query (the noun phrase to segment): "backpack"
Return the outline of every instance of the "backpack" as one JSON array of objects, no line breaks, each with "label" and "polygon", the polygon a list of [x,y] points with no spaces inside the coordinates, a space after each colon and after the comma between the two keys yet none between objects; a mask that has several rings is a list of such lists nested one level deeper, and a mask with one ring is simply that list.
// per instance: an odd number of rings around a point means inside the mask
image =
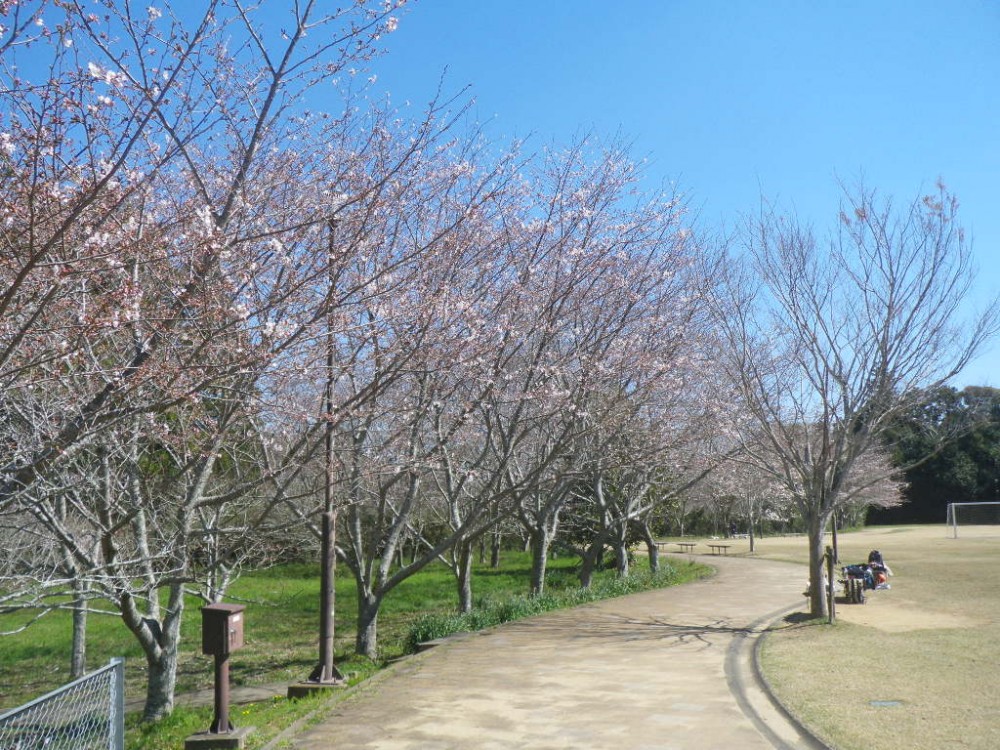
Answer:
[{"label": "backpack", "polygon": [[865,566],[861,565],[849,565],[844,568],[844,572],[848,578],[853,578],[860,579],[864,578]]}]

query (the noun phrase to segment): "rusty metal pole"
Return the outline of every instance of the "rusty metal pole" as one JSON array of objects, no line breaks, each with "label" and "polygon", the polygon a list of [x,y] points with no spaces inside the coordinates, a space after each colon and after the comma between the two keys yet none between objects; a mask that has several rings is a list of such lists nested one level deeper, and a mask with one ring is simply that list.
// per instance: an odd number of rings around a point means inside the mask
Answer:
[{"label": "rusty metal pole", "polygon": [[335,552],[334,548],[335,532],[335,520],[334,513],[328,512],[322,516],[322,550],[321,571],[319,661],[309,678],[310,682],[326,683],[337,682],[344,679],[334,662],[334,606],[335,602],[334,577]]},{"label": "rusty metal pole", "polygon": [[333,266],[334,237],[336,226],[336,220],[331,218],[328,222],[329,238],[328,248],[327,343],[326,359],[327,375],[324,394],[325,442],[324,512],[322,518],[319,662],[309,677],[310,682],[331,683],[343,681],[344,677],[334,664],[334,634],[336,539],[336,515],[333,509],[334,438],[333,427],[335,347],[332,303],[335,278]]},{"label": "rusty metal pole", "polygon": [[229,686],[229,670],[228,653],[216,653],[214,657],[215,663],[214,716],[209,732],[214,734],[229,733],[234,728],[229,718],[230,693]]}]

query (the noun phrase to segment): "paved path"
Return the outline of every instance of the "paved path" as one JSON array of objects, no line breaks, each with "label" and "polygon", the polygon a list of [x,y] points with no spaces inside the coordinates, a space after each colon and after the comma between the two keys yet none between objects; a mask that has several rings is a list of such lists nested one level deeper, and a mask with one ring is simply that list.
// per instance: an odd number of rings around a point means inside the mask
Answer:
[{"label": "paved path", "polygon": [[762,628],[784,610],[802,603],[804,575],[802,567],[744,558],[704,557],[719,569],[718,575],[698,583],[620,598],[519,622],[450,642],[402,663],[337,705],[321,722],[299,734],[290,747],[300,750],[562,750],[572,748],[619,748],[631,750],[793,749],[823,747],[799,732],[762,689],[751,664],[752,647]]}]

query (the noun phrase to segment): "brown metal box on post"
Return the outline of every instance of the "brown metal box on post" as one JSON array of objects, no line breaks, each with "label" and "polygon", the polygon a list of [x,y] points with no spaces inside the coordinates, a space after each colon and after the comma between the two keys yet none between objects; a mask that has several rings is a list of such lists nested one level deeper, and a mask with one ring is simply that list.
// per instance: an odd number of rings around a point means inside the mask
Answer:
[{"label": "brown metal box on post", "polygon": [[202,653],[214,656],[215,669],[214,716],[210,729],[187,738],[185,745],[186,750],[217,750],[232,748],[244,748],[246,737],[252,728],[235,729],[229,719],[230,690],[229,685],[229,654],[244,647],[244,606],[231,604],[211,604],[201,608],[202,616]]},{"label": "brown metal box on post", "polygon": [[212,604],[201,608],[203,622],[202,635],[202,653],[212,655],[227,654],[244,647],[244,620],[243,616],[244,606],[232,604]]}]

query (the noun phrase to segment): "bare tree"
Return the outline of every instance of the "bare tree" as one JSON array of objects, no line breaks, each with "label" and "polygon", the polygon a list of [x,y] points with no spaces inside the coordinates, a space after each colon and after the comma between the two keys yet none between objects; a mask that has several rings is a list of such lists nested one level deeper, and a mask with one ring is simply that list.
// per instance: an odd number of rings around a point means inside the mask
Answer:
[{"label": "bare tree", "polygon": [[758,466],[785,483],[809,532],[810,611],[817,616],[827,613],[821,582],[825,532],[833,513],[851,494],[848,489],[862,457],[878,440],[893,416],[924,392],[956,374],[996,331],[996,304],[967,324],[961,314],[973,277],[969,244],[957,221],[958,202],[940,183],[936,192],[901,208],[862,186],[845,194],[837,230],[821,245],[809,228],[768,208],[749,222],[743,236],[747,262],[732,274],[717,316],[725,347],[727,372],[743,397],[751,425],[763,448],[749,451]]}]

